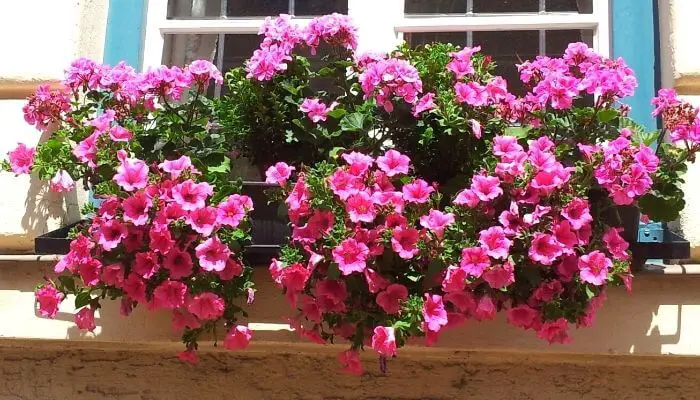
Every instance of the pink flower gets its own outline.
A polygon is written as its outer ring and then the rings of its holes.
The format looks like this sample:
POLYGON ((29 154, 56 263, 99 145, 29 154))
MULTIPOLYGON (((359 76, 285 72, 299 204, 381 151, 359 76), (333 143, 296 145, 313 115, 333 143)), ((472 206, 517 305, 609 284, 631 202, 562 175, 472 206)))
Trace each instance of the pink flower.
POLYGON ((470 189, 465 189, 460 192, 456 197, 453 202, 453 204, 461 206, 466 206, 470 208, 473 208, 477 206, 480 200, 476 193, 470 189))
POLYGON ((475 71, 471 59, 475 53, 481 50, 480 45, 475 47, 466 47, 457 52, 451 53, 450 56, 452 57, 451 61, 447 64, 446 69, 454 73, 456 79, 460 79, 467 75, 474 74, 475 71))
POLYGON ((463 249, 461 255, 460 268, 464 269, 468 274, 474 277, 481 277, 485 269, 490 266, 490 259, 486 249, 482 247, 469 247, 463 249))
POLYGON ((383 291, 378 294, 376 298, 376 302, 387 314, 398 314, 401 308, 401 303, 408 298, 408 291, 406 287, 400 284, 391 284, 383 291))
POLYGON ((93 332, 96 328, 95 320, 94 315, 95 310, 89 307, 84 307, 74 315, 74 321, 79 329, 87 330, 93 332))
POLYGON ((444 292, 449 293, 462 291, 465 289, 467 277, 467 272, 464 268, 460 268, 455 266, 450 266, 446 269, 445 276, 441 284, 444 292))
POLYGON ((46 284, 35 291, 35 298, 39 305, 39 312, 42 317, 55 318, 60 304, 65 296, 62 292, 60 292, 52 285, 46 284))
POLYGON ((434 93, 428 93, 421 97, 418 101, 413 108, 413 113, 414 117, 418 117, 422 112, 430 110, 435 108, 434 99, 435 96, 434 93))
POLYGON ((218 209, 210 206, 199 208, 188 213, 185 218, 186 223, 195 231, 205 237, 209 237, 217 226, 217 219, 219 215, 218 209))
POLYGON ((613 264, 611 260, 605 256, 606 255, 600 251, 596 250, 584 255, 579 258, 578 266, 580 271, 580 276, 582 281, 598 286, 604 285, 608 277, 608 271, 612 268, 613 264))
POLYGON ((488 105, 489 96, 485 86, 473 81, 468 83, 458 82, 454 85, 457 102, 463 102, 475 107, 479 107, 488 105))
POLYGON ((248 327, 240 325, 236 325, 229 330, 224 340, 224 348, 231 350, 235 350, 244 349, 248 346, 250 341, 252 337, 252 331, 248 327))
POLYGON ((217 236, 212 236, 200 244, 195 249, 195 253, 198 258, 200 266, 204 271, 223 271, 226 265, 226 263, 231 254, 231 252, 227 245, 220 241, 217 236))
POLYGON ((178 248, 174 247, 166 254, 163 260, 163 267, 169 271, 171 279, 178 279, 186 277, 192 274, 193 262, 189 253, 178 248))
POLYGON ((378 326, 374 328, 374 333, 371 340, 371 345, 374 350, 381 355, 387 357, 393 357, 396 353, 396 345, 394 329, 393 327, 388 327, 378 326))
POLYGON ((540 316, 538 311, 524 304, 511 308, 508 312, 507 318, 507 322, 514 326, 523 328, 524 329, 535 329, 538 325, 539 320, 540 316))
POLYGON ((82 162, 87 164, 91 168, 96 168, 97 145, 97 141, 100 135, 100 132, 95 132, 80 142, 78 144, 72 151, 78 160, 82 162))
POLYGON ((629 243, 618 233, 623 229, 621 228, 609 228, 605 233, 602 238, 604 242, 609 253, 617 260, 625 260, 629 258, 629 255, 627 251, 629 247, 629 243))
POLYGON ((139 192, 123 201, 122 205, 124 212, 124 221, 133 223, 136 226, 141 226, 145 225, 149 217, 149 213, 152 203, 151 199, 143 192, 139 192))
POLYGON ((354 152, 346 153, 342 154, 343 160, 347 163, 349 167, 348 169, 351 174, 359 177, 360 176, 364 175, 367 170, 371 167, 375 160, 371 156, 358 152, 352 151, 354 152))
POLYGON ((124 266, 120 263, 115 263, 105 266, 102 270, 102 280, 105 284, 117 287, 121 287, 124 281, 124 266))
POLYGON ((554 236, 540 232, 536 232, 529 247, 528 254, 529 258, 533 261, 538 262, 544 265, 552 265, 556 259, 562 255, 562 248, 561 246, 554 236))
POLYGON ((95 118, 89 122, 89 125, 95 127, 97 132, 102 133, 106 132, 110 127, 115 118, 115 110, 107 109, 100 115, 95 118))
POLYGON ((15 174, 29 174, 33 165, 36 152, 35 148, 29 148, 24 144, 20 142, 16 148, 8 153, 8 156, 11 169, 15 174))
POLYGON ((156 308, 171 309, 175 309, 184 305, 188 290, 187 286, 181 282, 167 280, 154 289, 153 294, 153 303, 156 308))
POLYGON ((241 221, 246 217, 246 213, 253 210, 253 203, 250 197, 243 195, 233 194, 227 198, 216 207, 219 209, 218 222, 222 225, 226 225, 233 228, 237 228, 241 221))
POLYGON ((123 289, 126 294, 135 301, 146 302, 146 285, 142 278, 137 275, 138 274, 132 272, 123 283, 123 289))
POLYGON ((96 259, 88 259, 80 262, 78 266, 78 270, 79 274, 83 281, 86 286, 93 286, 99 284, 100 273, 102 266, 101 262, 96 259))
POLYGON ((348 197, 345 203, 345 207, 351 221, 356 223, 361 222, 366 222, 368 223, 373 222, 376 216, 376 210, 371 197, 366 191, 360 191, 348 197))
POLYGON ((113 179, 120 187, 129 192, 144 188, 148 185, 148 167, 145 162, 138 159, 130 158, 126 158, 126 153, 122 151, 118 154, 121 164, 117 169, 117 173, 113 179))
POLYGON ((317 282, 314 292, 320 309, 324 312, 344 312, 346 308, 344 302, 348 295, 348 292, 344 282, 341 280, 333 280, 326 279, 317 282))
POLYGON ((366 261, 370 251, 366 245, 352 238, 349 238, 344 240, 336 247, 332 250, 333 259, 339 266, 340 271, 345 275, 349 275, 355 272, 363 272, 366 267, 366 261))
POLYGON ((178 354, 178 358, 182 361, 194 365, 198 363, 199 359, 195 349, 190 348, 188 349, 183 351, 179 353, 178 354))
POLYGON ((578 230, 593 221, 593 219, 590 213, 588 201, 580 198, 575 198, 562 210, 561 215, 569 221, 573 229, 578 230))
POLYGON ((371 293, 377 293, 387 288, 390 284, 390 282, 384 278, 374 270, 370 268, 366 268, 364 271, 365 280, 367 281, 368 288, 371 293))
MULTIPOLYGON (((231 257, 227 261, 224 270, 218 272, 220 279, 226 281, 233 279, 235 277, 240 276, 243 272, 244 268, 242 264, 237 260, 231 257)), ((252 299, 250 302, 252 303, 252 299)))
POLYGON ((225 303, 220 297, 213 293, 209 292, 204 292, 193 297, 189 302, 187 306, 187 310, 201 320, 215 320, 222 316, 225 308, 225 303))
POLYGON ((201 324, 197 318, 192 314, 183 308, 179 309, 173 310, 172 326, 174 331, 178 332, 183 330, 184 328, 197 329, 201 327, 201 324))
POLYGON ((439 210, 431 209, 428 214, 420 217, 420 222, 421 226, 430 230, 438 236, 442 236, 445 228, 450 225, 454 224, 455 220, 455 217, 453 213, 445 213, 439 210))
POLYGON ((469 119, 468 123, 469 122, 471 126, 473 135, 478 139, 482 139, 482 127, 480 122, 474 119, 469 119))
POLYGON ((299 110, 307 114, 308 118, 312 120, 315 123, 326 120, 328 112, 332 111, 339 103, 334 102, 329 106, 327 106, 318 99, 307 98, 301 103, 299 110))
POLYGON ((99 225, 99 229, 97 233, 97 241, 103 248, 103 249, 108 251, 117 247, 128 234, 127 227, 117 220, 107 220, 99 225))
POLYGON ((560 318, 554 321, 547 321, 542 324, 537 333, 538 337, 549 342, 550 344, 555 343, 565 344, 571 342, 571 338, 568 334, 568 321, 564 318, 560 318))
POLYGON ((406 201, 420 204, 428 202, 430 194, 436 190, 425 181, 421 179, 417 179, 412 182, 403 186, 403 196, 406 201))
POLYGON ((192 211, 204 207, 206 199, 213 194, 213 187, 206 182, 196 183, 191 180, 188 180, 173 187, 172 192, 172 196, 174 201, 181 206, 184 211, 192 211))
POLYGON ((476 303, 476 307, 473 312, 474 318, 478 321, 490 320, 494 318, 496 313, 496 307, 491 297, 487 295, 483 295, 476 303))
POLYGON ((54 177, 50 182, 50 189, 54 192, 58 193, 71 191, 75 186, 74 181, 67 171, 63 170, 59 170, 54 177))
POLYGON ((362 375, 364 372, 360 359, 358 350, 351 349, 346 351, 339 353, 338 358, 341 365, 343 371, 355 375, 362 375))
POLYGON ((493 177, 480 175, 475 175, 472 181, 471 188, 472 190, 480 200, 486 202, 494 199, 503 194, 503 190, 499 187, 500 181, 497 177, 493 177))
POLYGON ((161 225, 155 225, 149 230, 150 245, 150 249, 151 249, 162 254, 167 254, 173 247, 175 242, 172 238, 170 231, 167 226, 161 225))
POLYGON ((277 162, 276 164, 268 168, 265 173, 266 177, 266 183, 273 183, 281 185, 284 185, 290 177, 295 168, 283 162, 277 162))
POLYGON ((416 229, 408 227, 398 227, 393 230, 391 240, 392 248, 402 259, 412 259, 419 251, 417 245, 419 237, 419 231, 416 229))
POLYGON ((200 59, 194 61, 187 66, 186 69, 192 76, 193 80, 200 84, 207 85, 211 79, 217 84, 223 84, 223 77, 221 73, 214 64, 207 60, 200 59))
POLYGON ((402 154, 393 149, 388 151, 382 156, 377 157, 377 165, 381 171, 383 171, 387 176, 392 177, 396 175, 405 174, 409 172, 410 161, 409 157, 402 154))
POLYGON ((352 195, 364 189, 364 185, 361 179, 357 176, 342 169, 338 169, 328 178, 328 182, 331 189, 341 200, 345 200, 352 195))
POLYGON ((160 268, 159 261, 157 253, 152 252, 144 252, 136 253, 134 261, 132 265, 134 272, 145 279, 151 278, 160 268))
POLYGON ((432 295, 426 294, 422 310, 423 318, 429 331, 439 332, 443 326, 447 325, 448 321, 447 313, 444 307, 442 296, 437 295, 432 295))
POLYGON ((494 226, 480 232, 479 237, 479 242, 486 250, 488 255, 497 259, 506 259, 508 256, 509 250, 512 244, 512 241, 506 238, 503 228, 498 226, 494 226))
POLYGON ((121 126, 117 125, 110 128, 109 132, 109 136, 112 141, 119 142, 126 142, 130 141, 133 137, 133 133, 127 129, 121 126))
POLYGON ((513 264, 509 262, 505 262, 502 266, 495 266, 491 269, 486 272, 482 275, 483 279, 487 282, 490 287, 494 289, 501 289, 510 285, 515 282, 514 269, 513 264))
POLYGON ((184 171, 188 169, 192 169, 192 163, 190 158, 186 156, 182 156, 175 160, 166 160, 158 165, 161 170, 165 172, 170 173, 171 179, 177 179, 184 171))
POLYGON ((311 274, 311 271, 299 263, 295 263, 283 268, 280 272, 280 280, 288 292, 295 293, 303 291, 311 274))

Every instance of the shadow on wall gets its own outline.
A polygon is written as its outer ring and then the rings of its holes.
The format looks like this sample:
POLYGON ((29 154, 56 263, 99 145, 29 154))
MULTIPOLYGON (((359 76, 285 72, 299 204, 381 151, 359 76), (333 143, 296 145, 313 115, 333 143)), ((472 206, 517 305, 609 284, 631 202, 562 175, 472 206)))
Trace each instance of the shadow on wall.
MULTIPOLYGON (((635 293, 629 294, 622 289, 611 290, 607 301, 600 311, 593 327, 572 330, 574 342, 567 345, 549 345, 536 337, 533 331, 524 331, 506 324, 504 314, 493 321, 479 323, 470 321, 463 325, 445 330, 441 335, 440 347, 468 349, 507 349, 573 353, 648 354, 689 354, 700 355, 700 343, 695 339, 700 331, 700 280, 695 278, 643 275, 635 280, 635 293)), ((139 306, 128 319, 119 315, 119 301, 105 300, 96 322, 98 326, 95 335, 78 330, 73 323, 73 299, 66 299, 55 320, 42 319, 35 311, 33 292, 35 285, 41 282, 44 276, 53 276, 53 263, 0 263, 0 314, 14 322, 10 325, 0 326, 0 337, 53 338, 58 339, 116 341, 179 341, 179 334, 171 330, 170 312, 150 312, 139 306)), ((294 315, 281 293, 273 284, 266 269, 259 268, 254 274, 258 290, 255 303, 247 308, 249 312, 248 322, 253 324, 255 340, 290 342, 299 341, 295 333, 286 330, 286 317, 294 315)))

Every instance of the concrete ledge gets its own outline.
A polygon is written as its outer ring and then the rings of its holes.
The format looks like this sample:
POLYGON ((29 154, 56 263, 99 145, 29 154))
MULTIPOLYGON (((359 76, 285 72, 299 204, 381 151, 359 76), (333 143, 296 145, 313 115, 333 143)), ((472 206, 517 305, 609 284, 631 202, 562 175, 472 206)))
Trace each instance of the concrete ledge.
POLYGON ((33 93, 38 85, 44 84, 48 84, 54 87, 58 87, 59 83, 58 79, 45 78, 47 79, 6 79, 0 78, 0 100, 15 99, 24 99, 33 93))
POLYGON ((547 354, 539 352, 525 352, 415 348, 401 349, 397 358, 389 361, 387 375, 380 374, 375 352, 369 350, 361 354, 366 373, 359 377, 340 373, 336 356, 346 347, 266 342, 256 342, 246 351, 232 352, 212 348, 208 343, 200 346, 200 363, 195 366, 184 364, 174 356, 181 346, 173 343, 99 343, 2 339, 0 343, 0 369, 4 375, 0 387, 0 398, 84 399, 178 399, 201 398, 252 399, 400 399, 510 398, 527 399, 582 398, 590 399, 629 398, 665 399, 691 397, 700 392, 700 381, 695 379, 700 371, 700 358, 671 356, 625 356, 569 354, 547 354))

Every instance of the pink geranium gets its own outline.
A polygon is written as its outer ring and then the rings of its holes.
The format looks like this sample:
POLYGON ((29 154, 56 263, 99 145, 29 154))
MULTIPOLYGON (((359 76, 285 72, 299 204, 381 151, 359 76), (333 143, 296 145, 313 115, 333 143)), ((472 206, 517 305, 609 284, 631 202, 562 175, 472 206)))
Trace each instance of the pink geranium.
POLYGON ((373 335, 371 339, 371 346, 376 352, 385 357, 393 357, 396 353, 396 344, 394 328, 391 327, 378 326, 374 328, 373 335))
POLYGON ((75 185, 74 181, 68 172, 64 170, 59 170, 54 177, 50 180, 50 189, 55 192, 60 193, 64 192, 68 192, 74 189, 75 185))
POLYGON ((448 321, 447 313, 444 307, 442 296, 436 295, 432 295, 426 294, 423 306, 422 314, 428 330, 435 332, 439 332, 443 326, 447 325, 448 321))
POLYGON ((206 182, 196 183, 191 180, 187 180, 173 187, 172 192, 172 196, 174 201, 181 206, 184 211, 192 211, 204 207, 206 199, 213 194, 213 187, 206 182))
POLYGON ((479 242, 486 250, 487 254, 491 257, 498 259, 507 259, 512 242, 512 241, 506 237, 503 228, 498 226, 494 226, 480 232, 479 235, 479 242))
POLYGON ((391 284, 383 291, 377 294, 376 302, 387 314, 398 314, 401 308, 401 303, 408 298, 408 290, 404 285, 398 284, 391 284))
POLYGON ((187 286, 183 282, 166 280, 153 290, 153 303, 156 308, 173 309, 183 306, 188 292, 187 286))
POLYGON ((377 165, 387 176, 392 177, 401 174, 406 174, 409 172, 410 158, 397 151, 392 149, 387 151, 384 155, 377 157, 377 165))
POLYGON ((39 312, 42 317, 55 318, 60 304, 65 296, 62 292, 59 292, 53 285, 47 284, 37 289, 35 293, 35 298, 39 305, 39 312))
POLYGON ((333 259, 338 265, 340 270, 344 275, 348 275, 354 272, 363 272, 366 267, 366 261, 370 251, 366 245, 352 238, 349 238, 344 240, 336 247, 332 251, 333 259))
POLYGON ((200 244, 195 249, 195 253, 198 258, 200 266, 204 271, 220 271, 224 270, 227 261, 231 254, 231 252, 227 245, 222 242, 217 236, 212 236, 200 244))
POLYGON ((74 321, 79 329, 87 330, 91 332, 95 330, 96 326, 94 316, 95 310, 89 307, 82 307, 74 316, 74 321))
POLYGON ((30 173, 32 165, 33 165, 36 152, 35 148, 31 148, 20 142, 16 148, 8 153, 8 156, 11 169, 15 174, 26 174, 30 173))
POLYGON ((581 279, 584 282, 599 286, 603 285, 607 280, 609 271, 613 265, 612 261, 608 258, 600 251, 596 250, 581 256, 579 259, 578 265, 581 279))
POLYGON ((445 213, 439 210, 431 209, 428 214, 420 217, 420 222, 421 226, 430 230, 436 234, 437 236, 441 236, 447 226, 454 224, 455 220, 455 217, 453 213, 445 213))
POLYGON ((328 113, 334 109, 338 104, 337 102, 333 102, 330 106, 327 106, 318 99, 306 98, 302 103, 299 108, 299 110, 307 114, 308 118, 312 120, 315 123, 326 120, 328 113))
POLYGON ((188 301, 187 308, 188 311, 201 320, 215 320, 222 316, 224 312, 225 306, 224 300, 216 294, 209 292, 204 292, 193 297, 188 301))
POLYGON ((402 259, 412 259, 419 251, 417 246, 419 238, 419 232, 417 229, 404 227, 398 227, 393 230, 391 240, 392 248, 402 259))
POLYGON ((273 183, 275 184, 284 185, 291 176, 292 173, 296 168, 283 162, 278 162, 267 169, 265 173, 266 177, 265 183, 273 183))
POLYGON ((431 193, 432 193, 436 190, 425 181, 421 179, 417 179, 412 182, 404 185, 402 190, 404 199, 409 202, 422 204, 428 202, 431 193))
POLYGON ((245 349, 249 344, 252 338, 252 331, 248 327, 240 325, 234 325, 228 332, 224 340, 224 348, 231 350, 236 350, 245 349))

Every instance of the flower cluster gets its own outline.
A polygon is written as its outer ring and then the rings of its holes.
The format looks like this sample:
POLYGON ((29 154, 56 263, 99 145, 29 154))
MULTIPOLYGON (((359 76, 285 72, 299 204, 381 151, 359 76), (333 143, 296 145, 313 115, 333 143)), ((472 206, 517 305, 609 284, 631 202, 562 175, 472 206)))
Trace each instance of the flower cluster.
POLYGON ((239 254, 232 250, 241 236, 241 228, 253 206, 251 198, 233 193, 216 204, 210 202, 215 190, 206 182, 198 182, 199 174, 187 156, 162 162, 157 168, 149 167, 141 160, 130 158, 121 150, 120 163, 113 180, 121 189, 117 194, 104 197, 88 228, 72 241, 69 252, 56 264, 55 273, 62 274, 56 282, 48 282, 37 290, 36 295, 41 315, 54 317, 61 301, 68 294, 75 294, 78 311, 75 316, 77 327, 91 331, 95 329, 94 312, 100 308, 100 299, 121 297, 121 313, 126 317, 139 302, 151 310, 170 310, 173 315, 173 328, 179 331, 184 329, 183 340, 188 348, 180 357, 187 361, 194 360, 198 337, 203 333, 212 331, 217 323, 223 320, 229 329, 223 346, 234 349, 245 348, 252 334, 247 328, 236 324, 236 315, 241 308, 233 302, 241 297, 252 297, 252 282, 239 254))
POLYGON ((292 60, 292 55, 297 47, 303 44, 309 47, 311 54, 315 54, 321 42, 337 47, 352 51, 357 47, 357 30, 348 16, 335 13, 315 18, 305 27, 301 28, 292 22, 291 16, 282 14, 275 18, 267 17, 258 34, 264 36, 259 49, 255 50, 252 56, 246 63, 247 77, 256 79, 260 81, 266 81, 287 70, 288 62, 292 60))
POLYGON ((63 113, 70 110, 70 102, 69 95, 65 88, 51 89, 49 85, 38 85, 34 94, 29 97, 27 103, 23 107, 24 118, 27 123, 35 126, 38 130, 43 131, 47 129, 51 124, 60 120, 63 113))
POLYGON ((395 58, 388 58, 369 63, 360 74, 359 79, 365 98, 374 98, 378 106, 388 112, 392 112, 394 108, 392 101, 394 97, 402 98, 406 103, 414 104, 418 101, 423 89, 421 80, 415 67, 406 60, 395 58))

